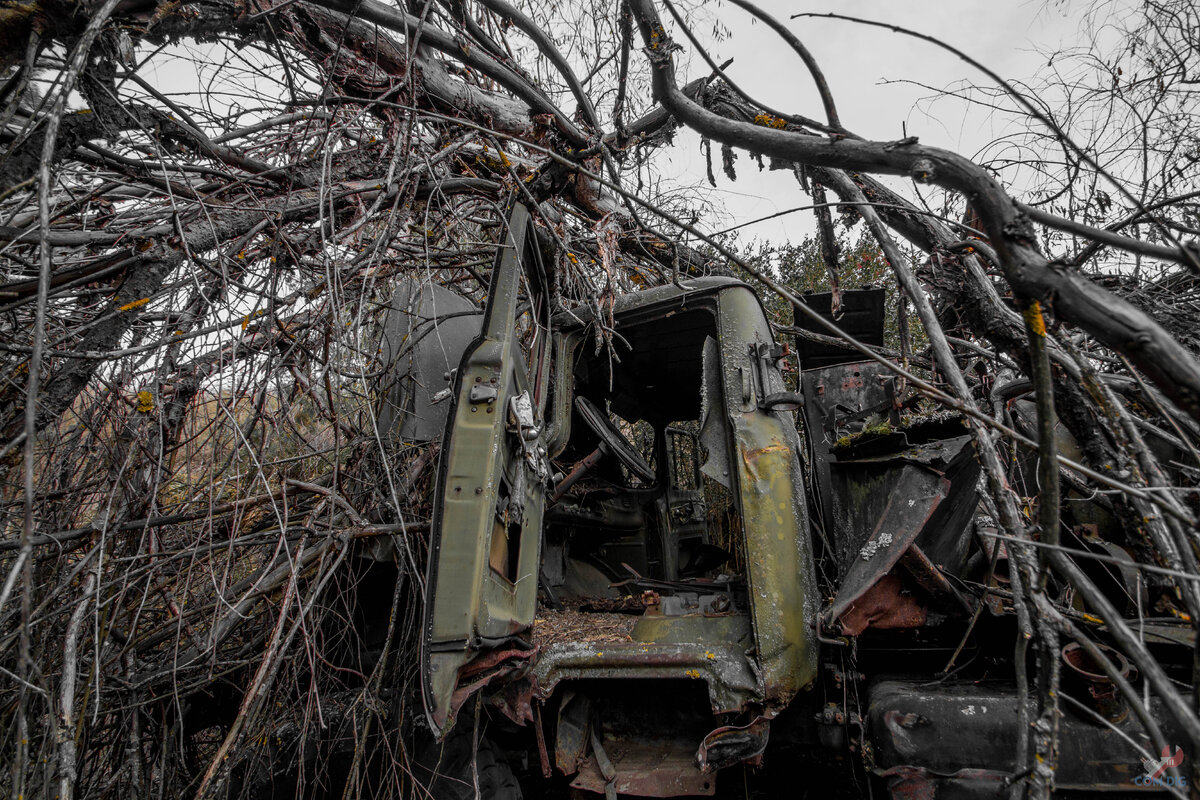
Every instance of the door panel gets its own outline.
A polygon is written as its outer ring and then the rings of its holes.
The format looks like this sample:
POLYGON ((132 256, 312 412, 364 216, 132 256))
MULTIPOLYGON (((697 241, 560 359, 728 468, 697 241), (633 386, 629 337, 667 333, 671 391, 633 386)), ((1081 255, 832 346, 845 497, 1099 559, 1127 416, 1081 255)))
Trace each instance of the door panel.
POLYGON ((481 336, 467 349, 459 368, 436 481, 427 579, 422 673, 426 710, 435 731, 442 735, 452 726, 457 709, 471 692, 463 670, 486 654, 489 670, 502 668, 506 660, 523 660, 520 654, 527 649, 518 635, 532 626, 535 609, 541 524, 548 464, 541 438, 545 387, 549 371, 548 297, 528 212, 517 204, 510 215, 505 243, 498 248, 481 336))

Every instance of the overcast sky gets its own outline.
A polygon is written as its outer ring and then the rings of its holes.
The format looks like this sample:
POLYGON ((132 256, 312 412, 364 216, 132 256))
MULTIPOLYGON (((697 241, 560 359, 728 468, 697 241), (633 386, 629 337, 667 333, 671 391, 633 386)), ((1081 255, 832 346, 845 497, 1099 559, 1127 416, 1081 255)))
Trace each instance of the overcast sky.
MULTIPOLYGON (((887 140, 916 135, 922 143, 943 147, 971 156, 998 135, 1000 122, 978 109, 968 111, 956 101, 920 102, 932 93, 907 81, 943 89, 965 79, 986 84, 986 78, 957 57, 929 43, 889 31, 839 20, 803 18, 788 22, 823 67, 845 126, 865 138, 887 140)), ((1081 3, 1008 0, 843 0, 837 3, 790 0, 761 0, 760 6, 781 20, 800 12, 837 13, 901 25, 957 45, 1006 79, 1024 80, 1036 77, 1047 61, 1039 52, 1078 43, 1081 3)), ((734 58, 729 75, 753 95, 782 110, 824 118, 812 81, 799 58, 771 31, 728 2, 708 6, 732 34, 719 43, 698 26, 697 32, 718 62, 734 58)), ((809 202, 788 172, 759 172, 756 165, 743 155, 737 162, 739 180, 732 184, 720 174, 719 159, 715 165, 719 185, 710 198, 728 211, 727 225, 739 224, 809 202)), ((661 171, 684 186, 707 185, 698 136, 686 133, 677 139, 677 145, 660 163, 661 171)), ((812 212, 800 213, 743 228, 742 237, 783 241, 800 238, 812 229, 812 212)), ((708 72, 701 58, 692 56, 690 70, 679 75, 681 83, 708 72)))
MULTIPOLYGON (((1035 77, 1045 66, 1046 58, 1040 53, 1079 43, 1080 18, 1091 4, 1082 0, 879 0, 758 0, 759 6, 787 24, 810 49, 824 70, 845 126, 868 139, 891 140, 914 134, 922 143, 944 147, 970 157, 1001 133, 1002 120, 952 99, 929 103, 933 88, 947 88, 966 80, 987 84, 986 77, 955 56, 931 44, 887 30, 841 20, 789 17, 800 12, 835 13, 901 25, 957 45, 1007 79, 1021 81, 1035 77)), ((728 74, 757 98, 778 108, 816 118, 824 116, 813 82, 801 61, 776 34, 727 0, 697 0, 695 31, 718 62, 734 58, 728 74), (717 20, 730 34, 718 42, 711 31, 717 20)), ((688 131, 678 133, 675 146, 658 152, 654 163, 666 183, 693 197, 699 187, 722 213, 705 220, 710 231, 745 223, 810 202, 788 171, 763 172, 742 152, 736 163, 738 180, 732 183, 721 174, 719 153, 714 153, 717 189, 708 188, 699 137, 688 131)), ((179 62, 149 70, 166 92, 194 91, 215 71, 227 81, 254 81, 238 59, 225 54, 197 73, 189 51, 179 62)), ((741 231, 742 241, 758 238, 779 242, 800 239, 813 230, 813 212, 805 211, 745 227, 741 231)), ((680 83, 709 73, 708 68, 680 33, 672 35, 686 50, 680 54, 680 83)), ((671 18, 660 5, 660 14, 668 24, 671 18)))

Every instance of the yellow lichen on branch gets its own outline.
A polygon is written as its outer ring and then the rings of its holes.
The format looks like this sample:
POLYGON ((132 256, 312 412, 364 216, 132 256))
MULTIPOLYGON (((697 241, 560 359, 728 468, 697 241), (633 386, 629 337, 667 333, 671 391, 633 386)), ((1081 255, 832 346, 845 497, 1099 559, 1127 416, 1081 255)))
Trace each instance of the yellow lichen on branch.
POLYGON ((1046 336, 1046 330, 1044 317, 1042 313, 1039 301, 1032 301, 1023 311, 1024 318, 1030 330, 1033 334, 1043 338, 1046 336))

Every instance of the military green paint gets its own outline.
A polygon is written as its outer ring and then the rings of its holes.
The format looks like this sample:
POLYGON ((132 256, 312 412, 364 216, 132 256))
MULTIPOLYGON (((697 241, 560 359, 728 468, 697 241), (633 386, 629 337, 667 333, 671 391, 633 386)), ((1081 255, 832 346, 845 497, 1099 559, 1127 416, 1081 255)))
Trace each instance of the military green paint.
MULTIPOLYGON (((734 456, 730 461, 736 468, 739 500, 745 529, 750 603, 756 649, 763 682, 763 696, 768 707, 778 711, 815 679, 817 668, 816 622, 818 607, 816 585, 799 453, 800 444, 792 417, 788 412, 765 412, 757 408, 758 381, 753 379, 756 367, 750 353, 752 344, 773 342, 772 333, 759 299, 748 286, 732 286, 719 293, 719 338, 726 400, 734 439, 734 456), (749 376, 750 399, 745 398, 745 376, 749 376)), ((764 377, 770 393, 785 390, 781 375, 771 366, 764 377)))
MULTIPOLYGON (((761 411, 757 406, 760 380, 750 354, 751 345, 773 343, 772 333, 759 299, 749 287, 731 279, 709 278, 619 297, 614 312, 631 324, 706 304, 717 311, 722 382, 731 435, 729 464, 736 472, 735 496, 745 525, 751 630, 746 629, 745 616, 720 618, 715 623, 643 621, 641 636, 674 640, 612 645, 565 644, 548 647, 539 657, 533 673, 540 697, 548 697, 560 680, 581 678, 704 679, 714 710, 735 711, 753 702, 777 712, 815 678, 817 601, 797 436, 790 413, 761 411)), ((502 639, 529 628, 535 609, 543 487, 527 474, 519 578, 514 586, 488 568, 488 556, 502 474, 512 483, 516 470, 528 469, 502 426, 509 397, 532 390, 512 325, 520 282, 519 252, 524 245, 524 209, 514 212, 508 245, 500 251, 482 338, 468 352, 459 371, 456 401, 448 426, 435 505, 423 667, 426 702, 434 729, 442 734, 453 724, 450 703, 461 669, 487 639, 502 639), (471 411, 470 388, 477 383, 497 386, 496 412, 471 411)), ((571 361, 591 314, 582 310, 555 319, 556 399, 543 440, 552 454, 570 437, 571 361)), ((772 366, 760 377, 771 392, 783 390, 782 378, 772 366)))
POLYGON ((505 431, 509 399, 525 392, 538 396, 530 382, 514 322, 526 248, 529 214, 519 205, 511 215, 506 245, 498 251, 481 338, 468 348, 458 371, 455 399, 443 445, 435 499, 428 574, 422 674, 426 706, 434 731, 444 733, 453 723, 450 703, 461 669, 483 645, 480 640, 500 640, 530 628, 535 612, 544 487, 528 466, 516 438, 505 431), (505 532, 496 522, 502 482, 515 488, 523 474, 524 517, 519 526, 520 545, 515 583, 493 570, 488 563, 493 536, 505 532), (472 387, 496 388, 495 401, 471 403, 472 387))
MULTIPOLYGON (((718 339, 725 404, 733 438, 729 462, 736 470, 736 495, 745 527, 751 612, 758 666, 762 678, 758 700, 778 710, 815 679, 817 668, 817 598, 799 441, 791 413, 758 410, 750 345, 775 341, 760 300, 749 286, 730 278, 711 277, 619 296, 613 310, 620 326, 715 302, 718 315, 718 339), (752 396, 743 398, 743 386, 748 385, 752 396)), ((569 315, 559 315, 554 321, 571 345, 558 350, 565 355, 585 336, 591 312, 581 309, 569 315)), ((771 392, 784 391, 782 377, 772 368, 765 377, 771 392)), ((555 441, 564 443, 569 436, 569 415, 556 427, 555 441)), ((559 379, 559 395, 570 392, 570 383, 559 379)))
POLYGON ((750 620, 746 614, 728 614, 717 616, 705 616, 698 613, 680 616, 642 615, 630 635, 635 641, 668 644, 676 643, 711 644, 730 646, 741 645, 744 650, 750 644, 751 636, 750 620))

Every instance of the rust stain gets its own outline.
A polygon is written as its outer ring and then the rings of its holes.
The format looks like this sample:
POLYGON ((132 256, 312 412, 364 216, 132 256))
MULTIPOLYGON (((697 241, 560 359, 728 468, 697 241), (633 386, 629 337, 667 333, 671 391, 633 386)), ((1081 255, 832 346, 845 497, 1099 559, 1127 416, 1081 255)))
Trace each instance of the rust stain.
POLYGON ((743 456, 748 469, 751 468, 751 464, 758 461, 764 455, 776 453, 790 454, 791 450, 786 444, 780 443, 776 443, 762 448, 745 450, 743 456))
POLYGON ((843 634, 856 635, 870 627, 885 629, 911 628, 922 626, 926 622, 927 610, 912 594, 902 594, 903 584, 898 576, 889 574, 883 577, 851 604, 849 609, 838 618, 843 634))

